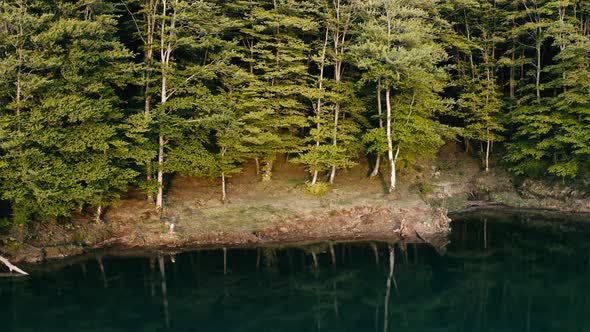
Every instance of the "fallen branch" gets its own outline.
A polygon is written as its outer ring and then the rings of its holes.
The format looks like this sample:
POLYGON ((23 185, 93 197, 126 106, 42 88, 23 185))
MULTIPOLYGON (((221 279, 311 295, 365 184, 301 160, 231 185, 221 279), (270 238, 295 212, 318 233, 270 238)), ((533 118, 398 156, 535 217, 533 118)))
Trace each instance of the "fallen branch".
POLYGON ((14 271, 15 271, 23 275, 28 275, 28 273, 19 268, 8 261, 9 260, 1 256, 0 257, 0 262, 1 262, 8 267, 11 273, 14 271))

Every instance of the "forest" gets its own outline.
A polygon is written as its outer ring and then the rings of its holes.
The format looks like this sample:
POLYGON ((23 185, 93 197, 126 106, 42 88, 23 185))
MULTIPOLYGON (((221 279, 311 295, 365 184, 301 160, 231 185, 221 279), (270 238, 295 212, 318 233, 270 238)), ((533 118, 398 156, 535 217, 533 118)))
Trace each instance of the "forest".
POLYGON ((338 177, 338 173, 365 158, 372 164, 367 176, 383 175, 391 192, 395 191, 398 171, 420 158, 434 157, 443 143, 454 140, 481 162, 482 171, 503 166, 518 176, 554 181, 575 181, 588 176, 590 151, 590 0, 70 0, 0 0, 0 198, 10 211, 9 223, 23 224, 29 221, 62 218, 83 212, 100 217, 103 210, 133 188, 145 192, 145 197, 161 210, 165 205, 166 181, 176 174, 218 179, 224 201, 226 197, 225 185, 246 161, 255 160, 261 181, 271 181, 275 158, 288 155, 290 162, 304 165, 309 173, 308 187, 329 187, 338 177))

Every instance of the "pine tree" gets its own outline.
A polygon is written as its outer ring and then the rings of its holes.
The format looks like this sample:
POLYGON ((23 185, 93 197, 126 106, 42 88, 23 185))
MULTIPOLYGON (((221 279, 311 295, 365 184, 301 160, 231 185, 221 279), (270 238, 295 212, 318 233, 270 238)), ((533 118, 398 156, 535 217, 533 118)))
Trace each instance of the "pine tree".
POLYGON ((238 37, 238 44, 242 46, 240 59, 252 77, 240 91, 243 100, 236 103, 237 111, 241 116, 251 152, 256 160, 263 159, 263 180, 270 180, 274 161, 278 153, 294 153, 301 150, 302 142, 299 136, 300 129, 308 126, 306 115, 307 106, 305 102, 309 99, 312 81, 308 71, 307 63, 311 48, 310 43, 303 38, 306 34, 310 34, 318 27, 311 14, 314 10, 313 3, 305 1, 283 0, 240 2, 242 26, 238 37))
POLYGON ((39 83, 45 80, 50 84, 35 84, 35 98, 21 108, 18 130, 28 133, 22 139, 5 142, 14 153, 5 154, 4 162, 8 171, 3 173, 4 197, 13 203, 13 209, 18 220, 26 220, 31 214, 43 218, 66 216, 73 211, 80 211, 89 205, 97 209, 96 218, 100 218, 102 207, 123 192, 136 174, 129 166, 130 160, 128 145, 121 130, 125 124, 116 91, 131 81, 133 67, 130 62, 132 54, 115 38, 116 19, 108 12, 111 6, 98 2, 79 6, 64 3, 55 19, 48 23, 44 29, 33 35, 27 34, 37 49, 37 55, 29 59, 43 59, 26 64, 43 64, 42 68, 35 68, 35 73, 43 76, 43 80, 32 80, 39 83))

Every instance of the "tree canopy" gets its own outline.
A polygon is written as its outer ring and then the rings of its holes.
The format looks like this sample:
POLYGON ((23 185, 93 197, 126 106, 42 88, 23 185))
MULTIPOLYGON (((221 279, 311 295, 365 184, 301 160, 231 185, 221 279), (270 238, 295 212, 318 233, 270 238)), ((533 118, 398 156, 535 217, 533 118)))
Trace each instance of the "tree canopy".
POLYGON ((82 212, 94 214, 98 221, 104 208, 133 187, 144 190, 148 200, 161 210, 166 202, 165 179, 178 174, 219 179, 225 201, 225 183, 248 160, 255 160, 261 180, 272 180, 273 162, 280 154, 288 154, 291 161, 305 165, 312 185, 337 181, 338 171, 356 165, 362 157, 373 162, 373 176, 387 169, 390 192, 395 189, 399 164, 408 165, 425 156, 433 157, 445 141, 462 138, 465 149, 479 158, 486 172, 501 162, 517 175, 564 181, 586 175, 590 161, 590 3, 586 0, 194 0, 53 0, 8 0, 0 3, 0 199, 9 202, 16 222, 65 217, 82 212))

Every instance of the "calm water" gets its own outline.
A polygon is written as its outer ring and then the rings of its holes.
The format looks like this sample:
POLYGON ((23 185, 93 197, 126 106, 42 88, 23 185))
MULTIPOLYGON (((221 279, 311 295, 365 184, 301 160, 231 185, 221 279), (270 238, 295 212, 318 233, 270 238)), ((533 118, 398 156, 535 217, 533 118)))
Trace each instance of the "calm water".
POLYGON ((315 331, 590 331, 590 233, 586 224, 539 222, 539 218, 506 216, 497 217, 477 215, 454 223, 448 251, 442 256, 427 245, 395 246, 391 256, 388 244, 377 244, 378 263, 370 243, 334 245, 335 267, 328 245, 284 250, 232 249, 227 251, 227 271, 225 275, 223 250, 207 250, 176 255, 172 263, 170 255, 163 258, 165 279, 157 258, 96 258, 43 272, 34 270, 30 278, 0 278, 0 331, 315 331), (394 258, 394 272, 390 279, 390 258, 394 258), (317 270, 311 252, 317 252, 317 270))

